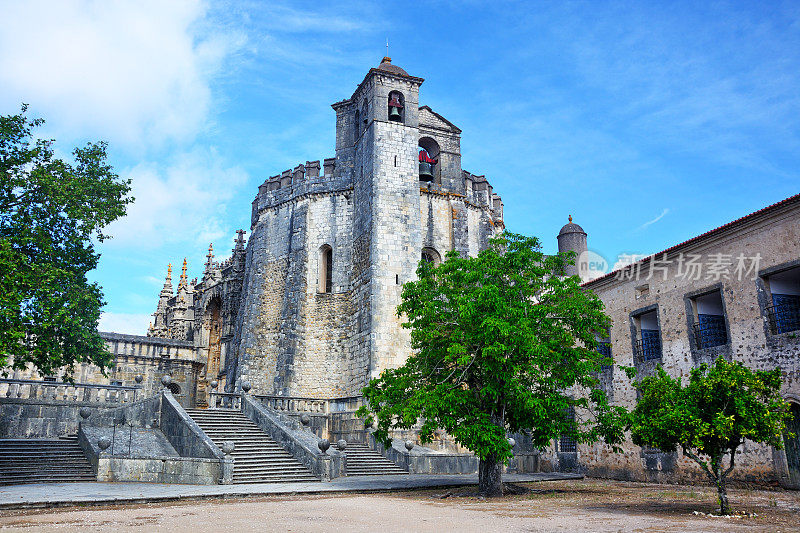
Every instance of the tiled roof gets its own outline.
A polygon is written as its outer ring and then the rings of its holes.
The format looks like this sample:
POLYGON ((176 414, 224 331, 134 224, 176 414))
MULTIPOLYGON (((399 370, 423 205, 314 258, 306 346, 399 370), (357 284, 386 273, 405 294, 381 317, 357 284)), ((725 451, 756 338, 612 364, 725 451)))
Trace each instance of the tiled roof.
POLYGON ((583 283, 582 286, 589 286, 602 280, 610 278, 626 268, 631 268, 637 264, 643 264, 649 261, 651 257, 658 256, 668 253, 685 246, 719 234, 730 228, 735 227, 766 213, 786 206, 796 202, 800 202, 800 193, 790 197, 720 226, 668 248, 634 263, 613 271, 594 279, 583 283))

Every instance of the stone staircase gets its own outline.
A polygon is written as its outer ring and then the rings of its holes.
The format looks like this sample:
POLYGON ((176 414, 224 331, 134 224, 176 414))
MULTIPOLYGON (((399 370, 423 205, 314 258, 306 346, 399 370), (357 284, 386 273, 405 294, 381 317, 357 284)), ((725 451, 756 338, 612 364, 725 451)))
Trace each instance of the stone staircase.
POLYGON ((363 444, 348 444, 345 450, 347 459, 346 470, 348 476, 363 475, 388 475, 409 474, 407 472, 378 452, 363 444))
POLYGON ((95 481, 96 476, 78 443, 77 437, 66 437, 57 439, 0 439, 0 485, 32 483, 95 481))
POLYGON ((234 460, 233 483, 293 482, 302 481, 318 481, 305 466, 299 462, 272 439, 240 411, 227 409, 187 409, 186 411, 219 448, 226 440, 236 444, 232 456, 234 460))

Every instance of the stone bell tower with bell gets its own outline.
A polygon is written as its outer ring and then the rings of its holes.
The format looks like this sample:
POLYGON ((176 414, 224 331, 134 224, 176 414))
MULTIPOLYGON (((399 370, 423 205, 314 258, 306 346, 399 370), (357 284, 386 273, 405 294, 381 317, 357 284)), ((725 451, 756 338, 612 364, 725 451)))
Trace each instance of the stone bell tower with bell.
POLYGON ((351 173, 353 185, 353 267, 352 288, 356 312, 352 353, 363 362, 366 378, 375 377, 382 369, 401 365, 410 354, 409 332, 400 327, 401 320, 395 313, 400 300, 402 284, 414 278, 422 247, 422 234, 420 216, 420 184, 418 160, 419 122, 419 89, 424 79, 412 76, 385 56, 379 66, 370 70, 350 98, 332 105, 337 114, 336 171, 342 175, 351 173))

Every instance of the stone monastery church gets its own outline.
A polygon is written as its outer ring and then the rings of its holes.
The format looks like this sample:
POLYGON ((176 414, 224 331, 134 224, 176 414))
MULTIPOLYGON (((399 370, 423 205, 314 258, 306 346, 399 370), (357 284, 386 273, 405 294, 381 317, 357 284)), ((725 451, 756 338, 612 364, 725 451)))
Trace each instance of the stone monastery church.
MULTIPOLYGON (((450 251, 476 256, 504 227, 502 202, 485 177, 461 169, 460 129, 419 100, 421 80, 385 59, 368 72, 351 97, 332 104, 336 117, 335 157, 302 163, 264 181, 253 200, 248 240, 240 229, 230 256, 219 261, 210 246, 202 278, 188 280, 185 260, 175 289, 170 265, 147 336, 101 332, 115 362, 107 377, 90 365, 80 365, 70 381, 18 371, 0 384, 0 483, 85 479, 205 484, 319 480, 349 475, 391 473, 476 473, 478 459, 442 433, 423 447, 416 430, 397 432, 392 446, 385 450, 355 413, 362 400, 361 389, 384 369, 401 365, 410 354, 410 338, 396 313, 403 283, 414 279, 420 259, 437 263, 450 251), (59 465, 41 458, 66 457, 59 465)), ((607 337, 598 340, 598 350, 612 360, 596 377, 613 404, 634 407, 637 391, 617 365, 635 366, 639 376, 652 375, 659 366, 676 378, 721 356, 756 369, 782 369, 782 392, 793 414, 782 449, 748 442, 737 456, 736 479, 800 488, 800 193, 592 280, 587 274, 591 259, 585 230, 570 219, 557 236, 559 252, 575 251, 579 261, 566 270, 601 298, 613 323, 607 337)), ((567 434, 538 450, 524 433, 513 435, 513 458, 506 467, 511 472, 577 472, 597 477, 660 482, 703 481, 703 474, 687 457, 625 442, 618 454, 602 443, 577 443, 567 434)))
POLYGON ((409 335, 396 315, 402 284, 414 278, 420 258, 438 263, 450 249, 475 256, 504 226, 501 200, 485 177, 461 169, 460 129, 418 99, 422 78, 412 76, 385 57, 377 67, 370 69, 351 97, 331 105, 336 113, 336 156, 322 161, 308 161, 265 180, 252 203, 250 235, 246 245, 241 230, 230 258, 217 263, 210 248, 202 279, 187 282, 185 261, 176 294, 172 288, 169 270, 148 336, 192 342, 207 364, 199 388, 216 379, 229 392, 248 380, 257 393, 297 396, 338 397, 359 395, 362 387, 384 368, 401 365, 410 353, 409 335))

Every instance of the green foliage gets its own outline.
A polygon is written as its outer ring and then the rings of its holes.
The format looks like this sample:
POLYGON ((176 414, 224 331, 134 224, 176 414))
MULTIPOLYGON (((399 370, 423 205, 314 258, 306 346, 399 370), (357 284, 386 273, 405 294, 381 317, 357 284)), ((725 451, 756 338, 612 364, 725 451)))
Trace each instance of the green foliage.
POLYGON ((711 367, 705 364, 691 371, 688 384, 684 387, 679 379, 671 378, 660 366, 654 374, 634 384, 641 394, 631 419, 632 440, 637 445, 655 447, 668 452, 681 448, 684 454, 698 463, 709 478, 719 489, 722 514, 728 513, 725 485, 727 477, 734 468, 736 451, 746 439, 780 448, 782 444, 782 433, 789 415, 788 404, 780 397, 781 371, 777 368, 771 371, 753 371, 738 362, 728 362, 720 356, 711 367), (731 458, 727 467, 722 466, 725 454, 731 458))
POLYGON ((86 273, 96 267, 99 256, 94 250, 92 239, 104 240, 103 228, 124 214, 129 202, 130 181, 120 180, 106 161, 106 143, 92 143, 73 151, 74 165, 54 157, 53 140, 33 139, 34 129, 44 123, 41 119, 29 119, 25 114, 27 107, 23 105, 20 115, 0 116, 0 274, 0 366, 5 374, 9 368, 23 369, 30 363, 45 376, 64 366, 72 370, 77 363, 87 361, 104 368, 110 365, 111 358, 97 332, 97 326, 103 301, 100 287, 86 279, 86 273))
POLYGON ((511 457, 506 431, 529 433, 535 446, 543 447, 562 434, 572 434, 578 441, 591 442, 601 438, 612 444, 621 442, 626 421, 624 408, 610 406, 595 376, 608 361, 596 351, 595 335, 608 329, 610 322, 599 299, 592 292, 582 289, 578 277, 562 277, 567 256, 544 256, 537 239, 506 233, 473 259, 451 251, 439 266, 422 261, 417 272, 419 280, 404 284, 398 314, 408 320, 402 326, 410 329, 413 354, 402 367, 386 370, 363 390, 369 405, 360 411, 361 416, 369 416, 370 409, 377 420, 375 436, 388 445, 390 429, 410 428, 421 420, 421 441, 430 442, 437 427, 445 430, 458 442, 484 460, 503 461, 511 457), (563 416, 571 405, 584 415, 577 424, 563 416), (589 390, 589 395, 569 394, 574 390, 589 390))

